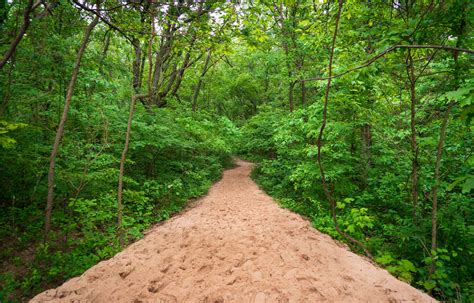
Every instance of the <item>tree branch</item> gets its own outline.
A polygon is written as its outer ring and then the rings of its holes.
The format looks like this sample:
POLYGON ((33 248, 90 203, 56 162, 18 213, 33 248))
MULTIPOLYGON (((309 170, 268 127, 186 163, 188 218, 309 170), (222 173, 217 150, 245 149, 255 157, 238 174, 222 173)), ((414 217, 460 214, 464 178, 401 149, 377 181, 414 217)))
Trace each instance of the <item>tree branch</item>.
POLYGON ((442 45, 395 45, 390 47, 373 57, 369 59, 362 64, 356 67, 347 70, 339 74, 333 75, 328 76, 330 77, 315 77, 299 80, 296 81, 322 81, 341 77, 349 73, 366 67, 370 65, 387 54, 397 49, 440 49, 449 51, 462 52, 470 54, 474 54, 474 50, 448 46, 442 45))
POLYGON ((29 26, 30 22, 30 16, 31 12, 38 6, 33 4, 33 0, 29 0, 27 5, 24 11, 23 18, 23 23, 17 35, 13 41, 12 42, 9 48, 3 56, 0 62, 0 71, 6 63, 14 53, 16 49, 16 48, 21 41, 29 26))
POLYGON ((90 8, 76 0, 72 0, 73 3, 83 9, 93 14, 106 24, 111 28, 115 30, 119 33, 127 40, 133 45, 136 46, 134 40, 128 36, 127 35, 124 31, 117 26, 112 23, 100 14, 100 12, 91 8, 90 8))

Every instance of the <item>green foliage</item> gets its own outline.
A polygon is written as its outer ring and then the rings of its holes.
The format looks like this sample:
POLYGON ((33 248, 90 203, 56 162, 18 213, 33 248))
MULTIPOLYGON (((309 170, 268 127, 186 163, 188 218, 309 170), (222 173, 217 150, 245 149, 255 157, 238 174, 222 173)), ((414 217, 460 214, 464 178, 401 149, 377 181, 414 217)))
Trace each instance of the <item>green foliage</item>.
MULTIPOLYGON (((368 208, 363 207, 361 208, 351 208, 349 213, 345 213, 345 215, 341 217, 341 225, 348 234, 360 239, 363 239, 364 235, 364 230, 369 230, 373 228, 375 220, 373 216, 368 215, 368 208)), ((337 202, 336 207, 338 209, 344 210, 354 199, 350 198, 346 198, 341 202, 337 202)))
MULTIPOLYGON (((438 239, 440 246, 436 253, 423 250, 431 239, 431 209, 427 200, 419 211, 416 225, 412 220, 412 207, 407 183, 410 172, 409 145, 402 146, 408 135, 403 129, 398 130, 394 125, 398 117, 392 117, 372 122, 371 163, 369 168, 364 167, 365 155, 361 141, 352 134, 360 133, 361 122, 340 114, 347 104, 337 102, 337 98, 344 98, 345 92, 341 91, 336 94, 335 104, 329 113, 333 118, 328 124, 322 152, 322 157, 327 179, 337 200, 336 210, 339 225, 343 231, 356 239, 365 243, 370 250, 381 256, 375 259, 391 273, 401 279, 445 299, 460 298, 467 301, 471 296, 471 255, 472 251, 470 222, 473 210, 469 208, 469 185, 464 185, 470 174, 470 164, 466 167, 461 163, 470 163, 470 158, 464 158, 464 143, 471 135, 461 120, 453 120, 447 134, 454 134, 447 139, 445 167, 449 172, 440 188, 439 200, 449 199, 438 208, 438 239), (436 271, 430 275, 431 258, 436 258, 436 271), (449 254, 449 259, 437 255, 449 254)), ((249 120, 242 128, 242 142, 239 146, 243 155, 259 162, 252 176, 261 187, 280 201, 281 205, 308 217, 316 228, 340 240, 344 240, 335 230, 323 190, 316 160, 316 140, 320 122, 321 108, 319 104, 314 104, 290 114, 273 110, 269 107, 260 108, 261 112, 249 120)), ((428 165, 433 159, 431 154, 423 153, 419 159, 424 164, 420 173, 421 189, 429 194, 432 184, 429 180, 432 176, 432 171, 428 165)), ((437 131, 426 126, 424 135, 420 143, 423 149, 436 149, 437 131), (435 144, 427 144, 430 137, 435 144)), ((386 110, 382 104, 378 111, 386 110)))
POLYGON ((452 266, 451 262, 452 258, 456 258, 458 254, 455 250, 449 251, 443 248, 439 248, 434 251, 431 251, 431 254, 423 260, 423 263, 430 268, 434 268, 434 271, 429 275, 428 279, 423 281, 419 281, 418 284, 424 287, 428 291, 432 291, 444 294, 448 297, 452 297, 456 296, 458 291, 459 291, 460 285, 451 279, 449 276, 453 274, 452 270, 452 266))
POLYGON ((16 144, 16 140, 11 137, 6 135, 10 132, 16 129, 21 128, 27 126, 27 124, 23 123, 9 123, 6 121, 1 121, 0 119, 0 146, 6 149, 11 148, 16 144))
POLYGON ((413 281, 413 275, 417 270, 413 263, 406 259, 396 260, 393 256, 389 254, 385 254, 375 259, 378 263, 386 267, 389 272, 394 275, 400 279, 409 283, 413 281))
POLYGON ((0 301, 5 302, 3 301, 7 302, 9 299, 10 294, 20 287, 20 283, 15 278, 12 273, 4 273, 0 274, 0 284, 1 288, 0 293, 0 301))
MULTIPOLYGON (((123 201, 123 222, 128 242, 140 238, 142 231, 154 223, 165 220, 184 207, 188 199, 202 195, 232 162, 231 154, 235 153, 257 162, 252 178, 285 207, 307 216, 316 228, 344 241, 335 230, 316 157, 327 82, 314 79, 327 77, 329 50, 333 38, 337 1, 268 1, 257 1, 236 7, 231 1, 180 2, 180 8, 156 2, 145 6, 132 3, 117 10, 110 1, 101 2, 101 14, 113 21, 114 29, 102 22, 95 28, 82 60, 56 164, 51 240, 48 246, 41 245, 49 157, 80 42, 93 15, 68 1, 43 1, 30 16, 30 26, 16 50, 0 71, 0 249, 0 262, 6 266, 0 272, 0 302, 14 298, 24 299, 44 289, 55 286, 119 251, 116 234, 116 203, 119 163, 123 147, 131 93, 147 93, 152 83, 154 95, 137 104, 125 167, 123 201), (205 76, 201 76, 207 54, 212 54, 205 76), (197 111, 190 112, 195 94, 197 111)), ((473 226, 472 191, 474 187, 473 126, 474 120, 472 54, 438 48, 399 49, 374 57, 394 45, 441 45, 472 49, 472 0, 445 1, 396 1, 391 6, 385 1, 344 1, 334 53, 333 75, 349 72, 332 80, 328 100, 327 123, 321 143, 321 157, 328 185, 337 203, 336 211, 339 228, 365 245, 391 273, 445 301, 474 301, 473 226), (437 248, 430 251, 434 192, 437 199, 437 248), (413 163, 417 169, 418 205, 413 204, 413 163), (410 57, 413 61, 414 79, 408 78, 410 57), (440 145, 439 179, 434 175, 440 145), (443 124, 447 124, 445 142, 440 141, 443 124), (359 69, 352 69, 375 58, 371 64, 359 69)), ((26 1, 0 1, 0 55, 5 54, 21 26, 26 1)))
MULTIPOLYGON (((12 274, 2 273, 0 280, 2 287, 2 298, 8 298, 33 295, 47 286, 53 285, 80 274, 101 260, 109 258, 119 251, 116 227, 118 161, 123 143, 122 130, 126 127, 124 121, 116 120, 110 125, 103 112, 109 117, 120 116, 126 117, 126 109, 121 110, 114 107, 105 107, 98 112, 88 108, 82 108, 90 114, 86 116, 74 111, 71 118, 82 131, 77 130, 66 135, 57 163, 56 200, 65 202, 54 209, 52 241, 47 247, 39 244, 42 237, 42 205, 46 184, 44 170, 40 175, 35 171, 37 163, 46 168, 47 160, 39 142, 31 141, 28 127, 17 131, 17 144, 12 148, 19 157, 14 157, 9 153, 2 153, 0 157, 2 163, 10 162, 2 178, 12 180, 2 185, 11 187, 2 191, 3 198, 8 200, 10 193, 14 195, 13 206, 4 206, 0 221, 3 227, 0 232, 1 239, 12 239, 1 256, 2 262, 11 262, 15 258, 14 249, 33 251, 32 262, 23 274, 12 274), (18 171, 21 164, 25 173, 37 177, 20 181, 18 171), (96 121, 101 126, 91 135, 88 131, 89 125, 86 121, 96 121), (18 196, 21 187, 26 189, 18 196)), ((142 232, 153 224, 169 218, 183 208, 189 199, 203 195, 215 180, 219 178, 223 169, 232 163, 230 156, 239 137, 239 131, 229 119, 205 113, 194 113, 169 109, 159 109, 151 116, 139 107, 133 126, 132 141, 126 168, 123 197, 123 226, 126 231, 127 241, 133 241, 142 237, 142 232)), ((18 264, 17 268, 22 268, 27 264, 18 264)))

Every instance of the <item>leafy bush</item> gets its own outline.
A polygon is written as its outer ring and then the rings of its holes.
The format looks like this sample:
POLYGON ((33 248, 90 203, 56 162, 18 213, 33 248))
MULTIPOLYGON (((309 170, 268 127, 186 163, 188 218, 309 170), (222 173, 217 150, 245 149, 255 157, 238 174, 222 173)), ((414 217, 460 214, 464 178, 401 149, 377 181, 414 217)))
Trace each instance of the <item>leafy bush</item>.
MULTIPOLYGON (((93 139, 79 132, 66 134, 57 163, 56 190, 56 206, 53 212, 51 241, 50 245, 42 245, 42 209, 46 183, 44 171, 35 178, 27 179, 22 183, 17 172, 21 165, 25 174, 35 175, 37 163, 46 168, 47 158, 37 143, 27 142, 29 128, 18 129, 17 144, 11 147, 20 156, 14 157, 9 153, 1 153, 0 162, 10 162, 2 178, 13 180, 0 186, 10 186, 6 191, 0 190, 3 194, 18 193, 20 187, 24 189, 13 206, 2 206, 0 221, 2 225, 0 236, 2 240, 13 239, 2 251, 1 262, 12 262, 15 250, 29 249, 33 251, 32 262, 19 267, 28 269, 19 274, 1 273, 0 278, 1 292, 0 301, 10 297, 13 292, 15 297, 29 296, 83 272, 101 260, 111 257, 119 250, 116 228, 118 159, 123 145, 123 137, 119 131, 96 133, 93 139)), ((133 126, 132 139, 125 171, 123 199, 123 225, 129 242, 142 237, 142 232, 153 224, 167 219, 184 207, 189 199, 203 195, 226 167, 232 164, 231 155, 239 136, 239 131, 230 120, 203 112, 195 113, 170 109, 158 109, 152 116, 139 108, 133 126)), ((99 118, 92 113, 89 117, 72 115, 79 125, 88 126, 82 119, 94 120, 99 118)), ((123 120, 117 119, 111 129, 123 130, 126 126, 123 120)), ((109 115, 126 115, 125 111, 109 108, 109 115)))
MULTIPOLYGON (((414 222, 407 177, 411 172, 409 149, 401 148, 403 140, 407 140, 407 130, 394 131, 397 118, 381 120, 371 124, 372 139, 370 151, 370 166, 365 165, 367 158, 360 140, 352 135, 360 131, 361 123, 356 119, 349 121, 336 113, 342 107, 336 104, 329 114, 333 117, 327 126, 322 149, 322 158, 329 186, 338 202, 336 208, 338 223, 343 231, 366 245, 377 256, 376 260, 394 275, 445 300, 462 299, 468 301, 472 296, 472 281, 474 265, 472 261, 472 222, 473 210, 469 207, 470 193, 468 180, 470 172, 469 167, 463 166, 462 152, 466 150, 463 142, 470 136, 461 120, 454 121, 448 131, 457 137, 448 139, 446 148, 445 175, 438 194, 440 200, 446 201, 438 209, 438 235, 439 249, 432 253, 427 247, 431 240, 431 202, 429 198, 431 189, 432 167, 426 164, 433 160, 432 154, 421 154, 419 161, 423 163, 420 173, 420 192, 425 193, 414 222), (430 268, 434 263, 435 271, 430 274, 430 268)), ((316 141, 320 125, 321 105, 316 103, 291 113, 274 111, 269 107, 262 107, 261 112, 250 119, 242 128, 242 140, 239 146, 241 154, 258 162, 252 176, 262 188, 277 199, 283 206, 308 217, 316 228, 340 240, 344 240, 335 230, 328 204, 322 188, 318 164, 316 160, 317 152, 316 141)), ((427 129, 424 138, 434 139, 437 133, 427 129)), ((424 145, 429 140, 421 140, 424 145)))

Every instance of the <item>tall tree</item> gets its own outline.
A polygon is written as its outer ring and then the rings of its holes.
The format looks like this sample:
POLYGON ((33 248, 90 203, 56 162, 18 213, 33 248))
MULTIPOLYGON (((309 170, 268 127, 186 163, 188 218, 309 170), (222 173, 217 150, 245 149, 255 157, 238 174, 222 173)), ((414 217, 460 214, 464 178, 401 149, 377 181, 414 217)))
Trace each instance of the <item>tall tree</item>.
POLYGON ((95 17, 85 30, 84 36, 76 56, 75 64, 71 76, 65 98, 63 110, 59 124, 56 133, 50 156, 48 175, 48 189, 45 213, 44 236, 44 241, 48 241, 49 234, 51 227, 51 215, 53 207, 54 195, 54 185, 55 169, 56 157, 58 153, 60 144, 63 137, 65 126, 71 103, 83 55, 87 47, 92 31, 99 21, 99 17, 95 17))

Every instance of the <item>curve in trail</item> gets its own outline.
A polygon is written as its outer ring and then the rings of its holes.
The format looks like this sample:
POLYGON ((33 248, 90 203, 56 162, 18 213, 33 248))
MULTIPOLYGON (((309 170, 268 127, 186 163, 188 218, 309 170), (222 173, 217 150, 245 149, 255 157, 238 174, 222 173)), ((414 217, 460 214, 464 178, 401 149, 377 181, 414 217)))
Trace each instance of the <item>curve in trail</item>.
POLYGON ((432 298, 407 284, 396 279, 386 271, 375 266, 362 257, 351 252, 328 236, 312 228, 309 222, 298 215, 281 208, 248 177, 253 164, 238 160, 238 167, 225 171, 222 179, 211 188, 208 195, 197 201, 194 207, 156 227, 143 238, 108 260, 101 262, 81 275, 68 281, 58 288, 45 291, 34 298, 32 302, 260 302, 286 302, 353 301, 390 302, 401 301, 436 302, 432 298))

